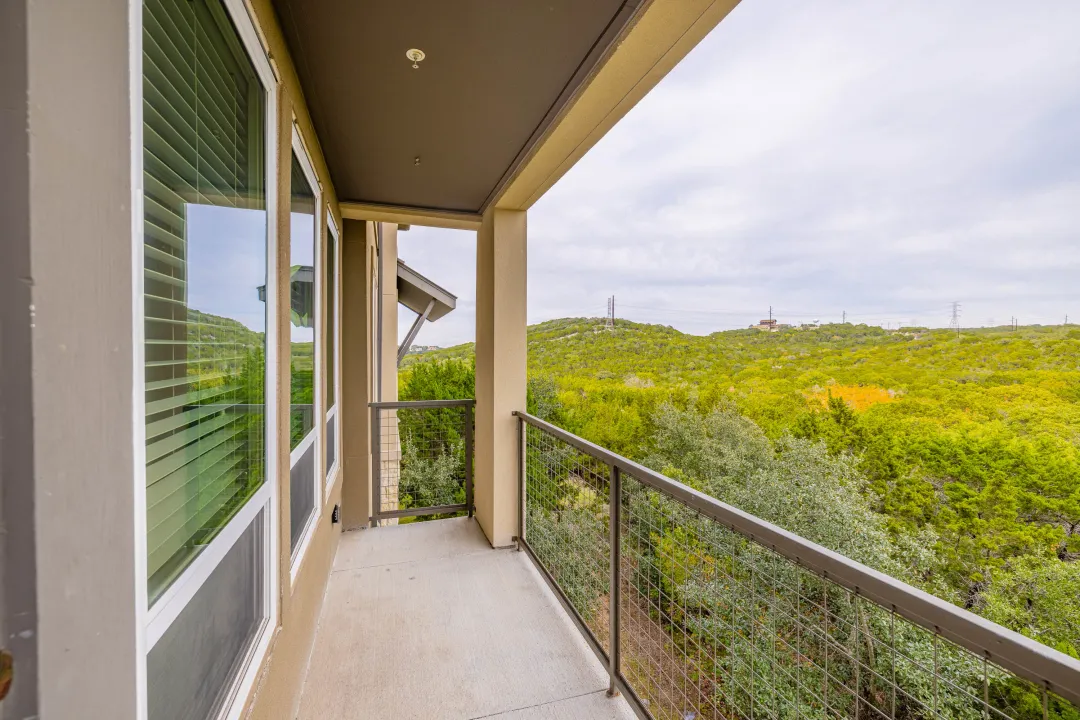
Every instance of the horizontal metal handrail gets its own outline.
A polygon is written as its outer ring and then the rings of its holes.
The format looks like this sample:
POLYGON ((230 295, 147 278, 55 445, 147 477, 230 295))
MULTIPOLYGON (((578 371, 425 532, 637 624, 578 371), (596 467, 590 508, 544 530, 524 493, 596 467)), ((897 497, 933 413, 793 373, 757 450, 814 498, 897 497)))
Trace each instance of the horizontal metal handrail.
POLYGON ((1080 661, 1045 645, 970 612, 747 513, 524 412, 515 411, 515 415, 528 424, 552 435, 592 457, 630 475, 635 479, 819 576, 883 607, 916 624, 984 657, 989 661, 1080 706, 1080 661))
POLYGON ((369 407, 375 409, 434 408, 475 406, 475 399, 453 399, 451 400, 404 401, 398 401, 376 402, 369 403, 369 407))
POLYGON ((463 503, 461 504, 443 505, 399 510, 381 511, 377 514, 380 520, 387 519, 414 517, 424 515, 428 515, 445 514, 466 511, 469 509, 467 504, 463 503))

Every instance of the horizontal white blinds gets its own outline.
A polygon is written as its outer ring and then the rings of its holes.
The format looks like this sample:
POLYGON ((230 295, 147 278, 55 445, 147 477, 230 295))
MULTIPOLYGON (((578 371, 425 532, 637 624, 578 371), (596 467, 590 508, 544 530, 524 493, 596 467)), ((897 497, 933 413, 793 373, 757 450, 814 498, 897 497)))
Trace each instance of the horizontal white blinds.
POLYGON ((214 263, 237 255, 238 243, 262 243, 250 252, 265 273, 265 238, 234 230, 237 219, 206 213, 205 208, 229 208, 245 216, 264 208, 264 93, 219 0, 145 0, 143 16, 144 134, 144 299, 145 321, 147 558, 151 600, 158 596, 264 480, 264 322, 252 329, 251 308, 230 318, 232 291, 258 305, 255 288, 214 286, 214 263), (198 242, 193 238, 194 216, 202 211, 198 242), (223 218, 219 225, 206 218, 223 218))

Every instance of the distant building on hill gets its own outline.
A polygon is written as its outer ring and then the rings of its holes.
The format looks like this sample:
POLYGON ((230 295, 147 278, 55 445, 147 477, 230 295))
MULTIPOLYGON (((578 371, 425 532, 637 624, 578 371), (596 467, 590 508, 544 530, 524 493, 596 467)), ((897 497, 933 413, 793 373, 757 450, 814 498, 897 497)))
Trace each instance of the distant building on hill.
POLYGON ((791 324, 781 323, 773 318, 760 320, 758 324, 749 326, 752 329, 757 329, 762 331, 775 332, 786 328, 790 328, 791 324))
POLYGON ((416 345, 414 344, 409 347, 407 354, 416 354, 433 351, 440 350, 440 346, 432 345, 416 345))

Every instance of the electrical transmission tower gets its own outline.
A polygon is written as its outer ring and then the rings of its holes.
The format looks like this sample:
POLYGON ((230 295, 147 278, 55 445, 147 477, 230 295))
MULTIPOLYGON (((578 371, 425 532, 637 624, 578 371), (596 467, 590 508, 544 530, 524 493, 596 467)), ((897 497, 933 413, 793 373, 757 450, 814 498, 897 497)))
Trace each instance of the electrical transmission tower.
POLYGON ((607 301, 607 315, 605 323, 605 329, 614 329, 615 311, 615 297, 611 296, 607 301))
POLYGON ((954 301, 952 304, 952 312, 950 325, 950 329, 955 329, 958 337, 960 334, 960 325, 961 303, 954 301))

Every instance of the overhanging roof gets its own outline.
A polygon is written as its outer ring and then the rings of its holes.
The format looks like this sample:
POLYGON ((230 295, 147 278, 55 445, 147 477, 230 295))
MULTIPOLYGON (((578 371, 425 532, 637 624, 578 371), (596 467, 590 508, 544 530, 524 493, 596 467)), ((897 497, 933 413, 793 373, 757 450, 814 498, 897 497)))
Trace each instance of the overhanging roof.
POLYGON ((417 314, 422 315, 431 301, 435 303, 427 317, 427 321, 434 321, 444 316, 456 308, 456 297, 408 266, 403 261, 397 260, 397 279, 398 301, 417 314))
POLYGON ((461 0, 269 0, 277 12, 345 218, 475 229, 487 208, 527 209, 571 167, 658 82, 737 4, 738 0, 461 0), (412 47, 428 55, 415 70, 405 54, 412 47))
POLYGON ((595 65, 606 48, 633 15, 641 0, 547 0, 540 2, 498 0, 365 0, 273 0, 339 197, 348 201, 472 212, 481 210, 519 158, 595 65), (427 55, 415 70, 405 52, 415 47, 427 55))

